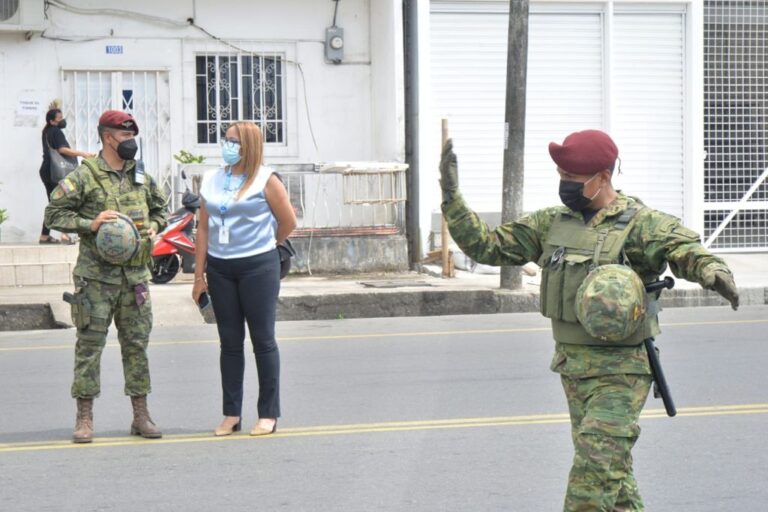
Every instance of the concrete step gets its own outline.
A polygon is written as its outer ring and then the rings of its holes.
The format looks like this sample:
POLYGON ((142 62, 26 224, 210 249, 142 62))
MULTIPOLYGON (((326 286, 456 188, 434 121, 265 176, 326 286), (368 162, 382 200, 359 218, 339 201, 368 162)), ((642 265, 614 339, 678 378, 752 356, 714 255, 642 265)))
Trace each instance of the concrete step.
POLYGON ((7 287, 36 285, 71 284, 71 274, 78 255, 78 245, 0 245, 0 287, 7 287))

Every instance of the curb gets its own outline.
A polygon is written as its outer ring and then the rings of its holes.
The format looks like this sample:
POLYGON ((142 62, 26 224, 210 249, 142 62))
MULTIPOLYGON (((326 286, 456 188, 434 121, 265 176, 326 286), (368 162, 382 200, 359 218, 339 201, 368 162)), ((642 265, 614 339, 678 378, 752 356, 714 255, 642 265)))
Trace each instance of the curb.
MULTIPOLYGON (((277 321, 324 320, 360 318, 427 316, 539 312, 539 291, 511 291, 485 288, 465 289, 420 289, 375 292, 368 290, 357 292, 288 296, 278 298, 277 321)), ((70 326, 69 311, 65 304, 36 303, 32 304, 0 304, 0 331, 48 329, 70 326)), ((155 325, 195 325, 201 321, 198 311, 184 295, 183 299, 171 295, 154 301, 155 325)), ((714 292, 696 288, 667 290, 660 301, 662 308, 685 307, 727 306, 727 302, 714 292)), ((741 306, 768 304, 768 287, 740 288, 741 306)))
MULTIPOLYGON (((339 319, 409 316, 430 316, 534 312, 539 312, 539 294, 531 292, 478 289, 474 290, 433 290, 403 291, 387 293, 349 293, 325 295, 282 297, 278 301, 277 317, 279 321, 339 319)), ((701 289, 675 289, 664 293, 660 302, 662 308, 683 307, 728 306, 728 302, 714 292, 701 289)), ((768 304, 768 286, 740 289, 741 306, 768 304)))
POLYGON ((386 293, 347 293, 328 295, 285 297, 278 300, 277 318, 281 321, 412 316, 433 316, 471 314, 484 314, 538 311, 538 294, 522 292, 498 292, 494 290, 434 290, 402 291, 386 293))

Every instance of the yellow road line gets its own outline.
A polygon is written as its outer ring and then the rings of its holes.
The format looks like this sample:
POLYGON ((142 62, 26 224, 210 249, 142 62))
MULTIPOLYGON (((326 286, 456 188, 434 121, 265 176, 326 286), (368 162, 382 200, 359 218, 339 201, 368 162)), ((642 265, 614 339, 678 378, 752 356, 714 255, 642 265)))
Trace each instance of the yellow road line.
MULTIPOLYGON (((401 332, 387 333, 368 333, 337 335, 300 336, 289 336, 279 337, 279 342, 301 342, 347 340, 410 337, 429 337, 446 336, 502 334, 544 332, 551 331, 551 327, 533 327, 525 328, 487 329, 442 331, 401 332)), ((763 324, 768 323, 768 319, 758 319, 754 320, 736 320, 668 323, 660 325, 664 327, 709 326, 747 324, 763 324)), ((48 345, 5 347, 0 347, 0 352, 9 352, 70 349, 74 349, 74 335, 67 332, 67 336, 72 336, 72 343, 64 345, 48 345)), ((218 343, 218 340, 177 340, 173 341, 151 341, 151 346, 206 345, 218 343)), ((114 348, 119 347, 118 343, 108 343, 106 347, 114 348)))
MULTIPOLYGON (((403 421, 302 427, 281 429, 274 435, 255 438, 243 434, 224 437, 215 437, 208 433, 183 434, 167 435, 158 440, 146 440, 135 437, 96 438, 92 444, 73 444, 70 440, 62 441, 25 442, 0 444, 0 453, 27 452, 72 449, 81 449, 126 446, 147 446, 161 444, 195 443, 210 442, 224 442, 283 438, 346 435, 377 433, 491 427, 558 424, 569 423, 568 413, 553 414, 466 418, 414 421, 403 421)), ((678 410, 678 417, 693 417, 735 415, 768 414, 768 403, 682 408, 678 410)), ((663 409, 646 410, 640 417, 644 419, 658 419, 667 417, 663 409)))

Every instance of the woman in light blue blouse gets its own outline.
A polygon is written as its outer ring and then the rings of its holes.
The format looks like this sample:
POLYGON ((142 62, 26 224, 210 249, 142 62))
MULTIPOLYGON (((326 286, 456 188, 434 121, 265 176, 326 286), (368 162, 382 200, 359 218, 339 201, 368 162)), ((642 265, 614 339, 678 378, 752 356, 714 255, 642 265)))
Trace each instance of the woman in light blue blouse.
POLYGON ((251 122, 238 122, 229 127, 222 142, 222 156, 226 165, 204 175, 200 191, 203 202, 197 236, 195 279, 192 296, 197 303, 204 292, 209 292, 216 318, 220 342, 220 364, 222 383, 224 419, 215 430, 215 436, 229 435, 241 429, 243 389, 245 322, 248 326, 256 361, 259 383, 258 420, 250 435, 263 435, 275 432, 280 410, 279 384, 280 374, 280 358, 275 336, 275 313, 280 284, 280 260, 276 245, 287 239, 296 225, 296 218, 285 188, 272 170, 262 165, 263 141, 260 128, 251 122))

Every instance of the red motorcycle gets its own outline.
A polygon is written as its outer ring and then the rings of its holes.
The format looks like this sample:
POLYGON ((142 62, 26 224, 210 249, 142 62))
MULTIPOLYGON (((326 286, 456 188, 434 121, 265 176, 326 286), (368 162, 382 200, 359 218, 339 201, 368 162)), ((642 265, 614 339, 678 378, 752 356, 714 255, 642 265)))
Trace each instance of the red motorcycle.
MULTIPOLYGON (((165 284, 172 280, 181 268, 184 273, 193 273, 195 262, 195 245, 194 236, 196 225, 196 213, 200 206, 199 196, 191 192, 187 186, 182 198, 182 207, 173 212, 168 221, 168 225, 155 239, 152 251, 153 263, 151 271, 152 276, 151 281, 156 284, 165 284)), ((186 177, 182 171, 182 178, 186 181, 186 177)))

